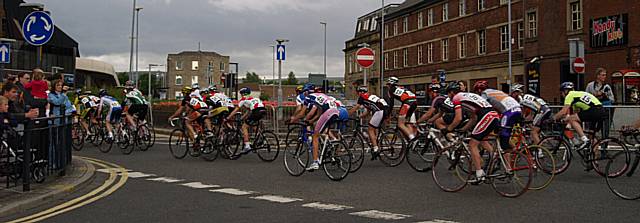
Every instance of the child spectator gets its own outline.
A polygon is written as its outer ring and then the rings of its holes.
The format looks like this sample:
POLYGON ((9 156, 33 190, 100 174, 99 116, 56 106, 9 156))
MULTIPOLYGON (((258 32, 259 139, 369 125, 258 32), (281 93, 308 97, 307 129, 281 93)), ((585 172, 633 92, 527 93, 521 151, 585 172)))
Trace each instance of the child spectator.
POLYGON ((38 72, 36 68, 33 73, 33 80, 25 85, 25 88, 31 92, 32 96, 36 99, 47 99, 47 95, 46 91, 47 91, 49 87, 47 82, 42 79, 44 79, 44 75, 42 72, 38 72))

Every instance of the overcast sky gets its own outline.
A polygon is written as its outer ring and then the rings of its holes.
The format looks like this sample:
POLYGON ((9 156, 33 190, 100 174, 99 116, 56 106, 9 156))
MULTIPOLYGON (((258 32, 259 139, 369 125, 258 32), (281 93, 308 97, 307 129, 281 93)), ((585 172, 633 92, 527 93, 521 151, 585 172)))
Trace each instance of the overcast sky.
MULTIPOLYGON (((287 59, 283 66, 283 74, 293 70, 300 77, 304 77, 308 73, 323 73, 323 31, 320 21, 327 21, 327 72, 329 76, 344 76, 344 57, 342 51, 345 41, 353 37, 357 17, 365 14, 381 6, 381 0, 138 0, 138 6, 143 7, 140 18, 139 69, 146 70, 149 63, 166 64, 167 53, 176 53, 186 50, 197 50, 200 41, 202 51, 214 51, 231 57, 232 62, 240 62, 240 72, 253 71, 270 79, 272 72, 272 57, 271 46, 276 38, 284 38, 292 40, 287 45, 287 59)), ((128 71, 132 9, 133 5, 132 0, 40 0, 51 13, 57 26, 79 42, 81 56, 104 61, 113 64, 117 71, 128 71)), ((398 3, 402 0, 388 0, 384 3, 398 3)))

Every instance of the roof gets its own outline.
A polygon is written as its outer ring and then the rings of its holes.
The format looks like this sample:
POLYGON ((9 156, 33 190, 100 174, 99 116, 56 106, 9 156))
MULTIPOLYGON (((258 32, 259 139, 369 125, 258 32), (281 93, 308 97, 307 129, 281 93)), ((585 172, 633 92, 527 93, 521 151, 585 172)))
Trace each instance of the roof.
POLYGON ((76 58, 76 70, 79 71, 88 71, 113 76, 116 82, 116 85, 120 85, 118 78, 113 65, 110 64, 102 61, 84 58, 76 58))
POLYGON ((387 15, 390 18, 399 17, 397 16, 403 15, 408 12, 410 12, 419 9, 423 6, 432 4, 437 2, 444 1, 442 0, 406 0, 397 7, 390 10, 387 15))
POLYGON ((220 54, 216 52, 210 51, 182 51, 182 52, 175 54, 169 54, 170 56, 173 55, 182 55, 180 56, 189 55, 195 55, 199 54, 208 56, 221 57, 229 57, 220 54))

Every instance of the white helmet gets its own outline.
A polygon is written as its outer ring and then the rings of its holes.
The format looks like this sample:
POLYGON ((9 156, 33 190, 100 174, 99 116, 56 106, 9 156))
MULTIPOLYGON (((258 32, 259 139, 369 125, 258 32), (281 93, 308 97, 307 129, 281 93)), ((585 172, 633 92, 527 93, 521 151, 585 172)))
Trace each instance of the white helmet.
POLYGON ((524 88, 525 86, 521 84, 516 84, 512 86, 511 91, 514 92, 520 92, 524 93, 524 88))
POLYGON ((387 82, 389 84, 395 85, 396 84, 400 81, 399 80, 397 77, 393 77, 393 76, 389 78, 387 82))

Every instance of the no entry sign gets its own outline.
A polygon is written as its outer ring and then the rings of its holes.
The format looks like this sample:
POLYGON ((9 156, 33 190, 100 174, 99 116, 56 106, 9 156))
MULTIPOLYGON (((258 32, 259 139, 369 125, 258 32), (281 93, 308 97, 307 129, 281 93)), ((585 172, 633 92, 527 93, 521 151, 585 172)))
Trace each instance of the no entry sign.
POLYGON ((375 59, 374 52, 372 49, 365 47, 364 48, 360 48, 356 53, 356 58, 359 65, 365 68, 367 68, 371 67, 374 63, 375 59))
POLYGON ((573 63, 573 67, 575 72, 579 74, 584 74, 585 70, 585 60, 581 57, 576 57, 573 63))

